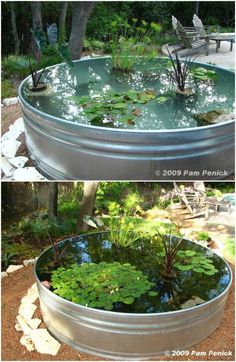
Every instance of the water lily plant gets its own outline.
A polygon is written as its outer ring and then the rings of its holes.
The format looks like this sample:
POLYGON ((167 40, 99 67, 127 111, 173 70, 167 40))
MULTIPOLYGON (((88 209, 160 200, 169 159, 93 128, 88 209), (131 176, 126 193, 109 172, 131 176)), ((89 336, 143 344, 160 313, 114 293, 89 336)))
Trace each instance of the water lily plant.
POLYGON ((157 233, 159 236, 163 246, 163 250, 158 254, 158 259, 163 269, 162 274, 167 277, 173 278, 177 276, 177 271, 191 271, 211 276, 218 272, 213 263, 211 259, 205 256, 200 253, 193 250, 179 250, 183 243, 183 239, 182 238, 176 241, 176 238, 172 237, 171 231, 169 235, 161 235, 157 229, 157 233))

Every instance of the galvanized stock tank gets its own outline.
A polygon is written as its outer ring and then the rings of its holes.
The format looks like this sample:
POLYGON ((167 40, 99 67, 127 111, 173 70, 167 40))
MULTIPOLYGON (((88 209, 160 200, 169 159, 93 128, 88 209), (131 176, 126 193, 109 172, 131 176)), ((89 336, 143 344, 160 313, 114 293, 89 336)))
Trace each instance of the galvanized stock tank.
MULTIPOLYGON (((144 180, 193 179, 197 180, 222 179, 234 172, 234 122, 230 120, 220 124, 200 127, 176 129, 150 130, 108 128, 83 124, 48 114, 45 109, 40 110, 30 105, 22 91, 29 79, 28 77, 21 85, 19 91, 19 97, 22 108, 25 128, 27 146, 37 168, 46 176, 51 179, 64 180, 95 180, 99 179, 108 180, 144 180)), ((88 65, 95 63, 96 59, 80 60, 88 65)), ((221 69, 222 72, 231 73, 233 78, 233 72, 221 69)), ((209 65, 204 65, 210 69, 218 69, 209 65)))
POLYGON ((112 359, 139 360, 151 359, 156 356, 164 354, 168 355, 171 351, 185 349, 194 345, 209 336, 219 325, 223 317, 224 310, 232 278, 230 269, 226 263, 230 277, 228 286, 221 294, 209 301, 195 307, 170 312, 160 313, 123 313, 101 310, 82 306, 66 300, 55 294, 42 285, 37 274, 37 265, 40 261, 40 258, 44 257, 44 252, 39 258, 36 264, 36 277, 38 286, 41 309, 45 323, 50 332, 58 339, 74 348, 84 352, 112 359))

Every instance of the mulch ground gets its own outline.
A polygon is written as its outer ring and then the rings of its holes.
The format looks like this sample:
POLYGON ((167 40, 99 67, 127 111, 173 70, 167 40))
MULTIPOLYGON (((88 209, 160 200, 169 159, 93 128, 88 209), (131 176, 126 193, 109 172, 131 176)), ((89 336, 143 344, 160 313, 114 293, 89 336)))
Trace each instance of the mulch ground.
MULTIPOLYGON (((28 352, 25 347, 20 344, 20 339, 23 333, 15 331, 16 316, 22 298, 35 281, 32 267, 25 267, 17 271, 2 279, 2 353, 1 357, 3 361, 49 361, 53 360, 58 361, 74 361, 79 360, 86 361, 105 360, 102 358, 96 357, 76 351, 64 344, 62 344, 58 354, 54 357, 49 355, 42 355, 37 352, 28 352)), ((225 311, 223 320, 217 330, 206 339, 200 343, 189 349, 189 355, 180 357, 170 357, 164 356, 153 359, 156 361, 168 361, 172 360, 179 361, 191 361, 195 360, 202 361, 220 361, 235 360, 234 353, 234 284, 230 290, 225 311), (215 356, 209 355, 209 351, 218 352, 231 351, 233 356, 215 356), (192 355, 192 351, 201 352, 206 352, 206 356, 198 355, 200 356, 192 355)), ((34 314, 39 318, 41 317, 39 307, 34 314)))

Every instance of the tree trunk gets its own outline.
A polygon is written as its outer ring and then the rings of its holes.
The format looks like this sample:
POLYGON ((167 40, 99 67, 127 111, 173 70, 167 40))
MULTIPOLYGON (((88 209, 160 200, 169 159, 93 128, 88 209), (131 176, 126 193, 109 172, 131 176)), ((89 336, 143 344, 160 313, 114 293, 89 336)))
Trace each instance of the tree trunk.
POLYGON ((199 13, 199 1, 195 1, 195 10, 194 12, 198 17, 199 13))
POLYGON ((77 2, 73 2, 73 6, 72 25, 69 42, 69 46, 73 60, 82 58, 81 57, 82 51, 85 34, 88 20, 91 12, 95 6, 96 2, 94 1, 87 2, 75 1, 77 2))
POLYGON ((49 195, 48 210, 48 214, 49 220, 53 221, 56 219, 57 215, 58 197, 58 183, 56 182, 50 182, 49 185, 49 195))
POLYGON ((12 30, 15 46, 15 54, 17 55, 19 54, 20 42, 18 35, 16 21, 15 6, 14 2, 10 2, 11 21, 12 29, 12 30))
POLYGON ((32 17, 32 21, 33 29, 36 29, 38 27, 42 28, 42 24, 41 9, 41 2, 39 1, 32 1, 31 3, 32 17))
POLYGON ((84 216, 87 215, 92 216, 93 214, 94 205, 96 196, 97 189, 98 187, 99 181, 84 181, 84 186, 82 202, 81 210, 80 211, 78 221, 78 231, 87 231, 88 227, 88 226, 83 220, 84 216))
POLYGON ((64 42, 66 39, 66 35, 65 26, 67 11, 68 6, 68 2, 63 1, 61 7, 59 19, 59 42, 64 42))

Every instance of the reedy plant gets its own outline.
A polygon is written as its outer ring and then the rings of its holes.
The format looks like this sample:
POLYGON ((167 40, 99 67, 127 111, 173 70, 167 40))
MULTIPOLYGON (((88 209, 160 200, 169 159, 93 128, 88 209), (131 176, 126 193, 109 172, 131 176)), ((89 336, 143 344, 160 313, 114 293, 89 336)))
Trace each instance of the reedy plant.
POLYGON ((137 19, 132 19, 132 23, 130 25, 127 21, 123 21, 122 18, 112 22, 111 46, 112 52, 112 64, 114 69, 120 70, 124 72, 131 72, 137 64, 144 64, 156 56, 156 52, 151 49, 148 49, 152 42, 151 39, 155 33, 159 33, 161 29, 159 25, 153 22, 149 24, 143 20, 141 21, 141 25, 137 27, 137 19))

